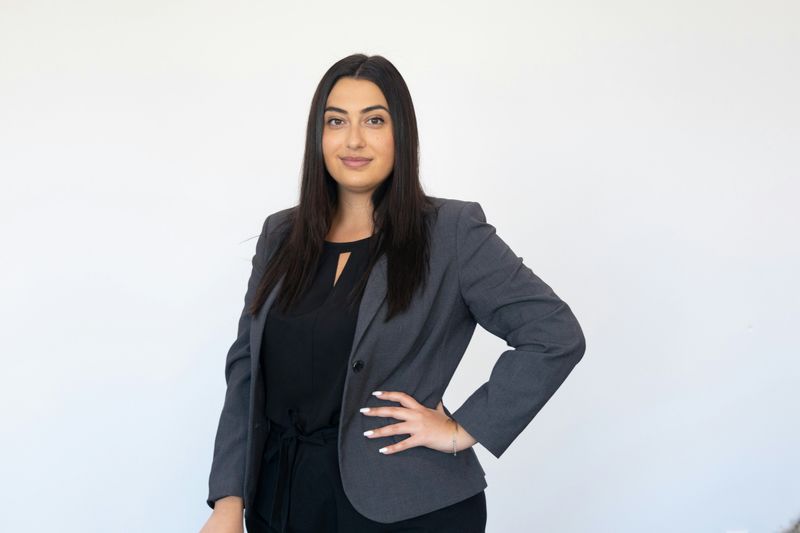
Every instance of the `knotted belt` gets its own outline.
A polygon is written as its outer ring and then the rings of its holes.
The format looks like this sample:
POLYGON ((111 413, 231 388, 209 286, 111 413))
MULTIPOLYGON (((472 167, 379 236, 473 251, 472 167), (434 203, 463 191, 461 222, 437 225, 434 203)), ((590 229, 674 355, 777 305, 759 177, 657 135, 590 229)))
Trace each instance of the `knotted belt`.
POLYGON ((278 473, 274 489, 275 498, 270 517, 270 526, 284 533, 288 530, 287 525, 289 515, 291 488, 291 484, 295 471, 295 461, 298 443, 301 441, 317 445, 324 446, 326 442, 338 437, 338 426, 330 426, 308 433, 303 432, 292 411, 292 425, 286 428, 272 421, 270 431, 278 430, 280 434, 280 442, 278 454, 278 473))

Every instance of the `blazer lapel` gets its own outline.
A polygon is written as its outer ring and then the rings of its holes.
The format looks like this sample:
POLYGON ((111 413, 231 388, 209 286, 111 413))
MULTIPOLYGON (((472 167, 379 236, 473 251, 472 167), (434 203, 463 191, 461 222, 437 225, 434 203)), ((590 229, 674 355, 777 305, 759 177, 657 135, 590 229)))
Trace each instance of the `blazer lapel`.
POLYGON ((252 319, 250 331, 251 364, 252 376, 257 376, 260 363, 260 359, 261 343, 267 314, 271 306, 276 298, 284 280, 285 274, 278 281, 269 294, 256 315, 252 319))
POLYGON ((354 336, 348 364, 352 363, 355 354, 359 344, 367 328, 375 316, 381 305, 387 296, 387 260, 385 252, 378 258, 369 275, 360 304, 354 336))

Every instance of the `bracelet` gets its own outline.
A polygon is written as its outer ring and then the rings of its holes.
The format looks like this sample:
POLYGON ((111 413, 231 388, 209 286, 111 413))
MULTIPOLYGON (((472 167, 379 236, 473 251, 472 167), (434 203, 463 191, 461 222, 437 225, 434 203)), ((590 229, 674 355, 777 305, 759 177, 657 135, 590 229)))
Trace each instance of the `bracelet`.
POLYGON ((457 456, 456 447, 456 436, 458 429, 458 423, 455 419, 451 419, 455 425, 455 428, 452 439, 453 449, 453 456, 457 456))

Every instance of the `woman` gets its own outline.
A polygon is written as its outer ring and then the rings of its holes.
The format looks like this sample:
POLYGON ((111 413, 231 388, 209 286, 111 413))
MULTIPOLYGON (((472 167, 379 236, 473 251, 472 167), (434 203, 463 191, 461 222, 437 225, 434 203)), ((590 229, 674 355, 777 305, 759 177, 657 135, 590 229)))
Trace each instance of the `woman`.
POLYGON ((268 215, 258 240, 236 339, 227 354, 225 370, 227 389, 216 437, 207 504, 214 510, 203 533, 242 531, 242 511, 249 532, 483 532, 486 524, 485 474, 472 447, 477 441, 499 458, 570 373, 585 351, 583 332, 570 309, 496 234, 478 203, 424 195, 418 175, 418 137, 412 100, 401 76, 386 58, 357 54, 339 60, 323 77, 312 100, 299 205, 268 215), (502 353, 488 380, 451 414, 440 401, 478 323, 515 348, 502 353))

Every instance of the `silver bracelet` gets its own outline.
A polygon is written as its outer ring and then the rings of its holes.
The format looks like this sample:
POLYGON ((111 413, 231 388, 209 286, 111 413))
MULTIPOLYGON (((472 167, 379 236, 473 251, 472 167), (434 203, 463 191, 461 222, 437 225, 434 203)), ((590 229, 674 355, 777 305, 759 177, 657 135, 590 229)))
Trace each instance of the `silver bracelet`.
POLYGON ((452 440, 453 448, 453 456, 457 456, 456 447, 456 436, 458 429, 458 422, 451 418, 455 425, 455 430, 453 434, 452 440))

